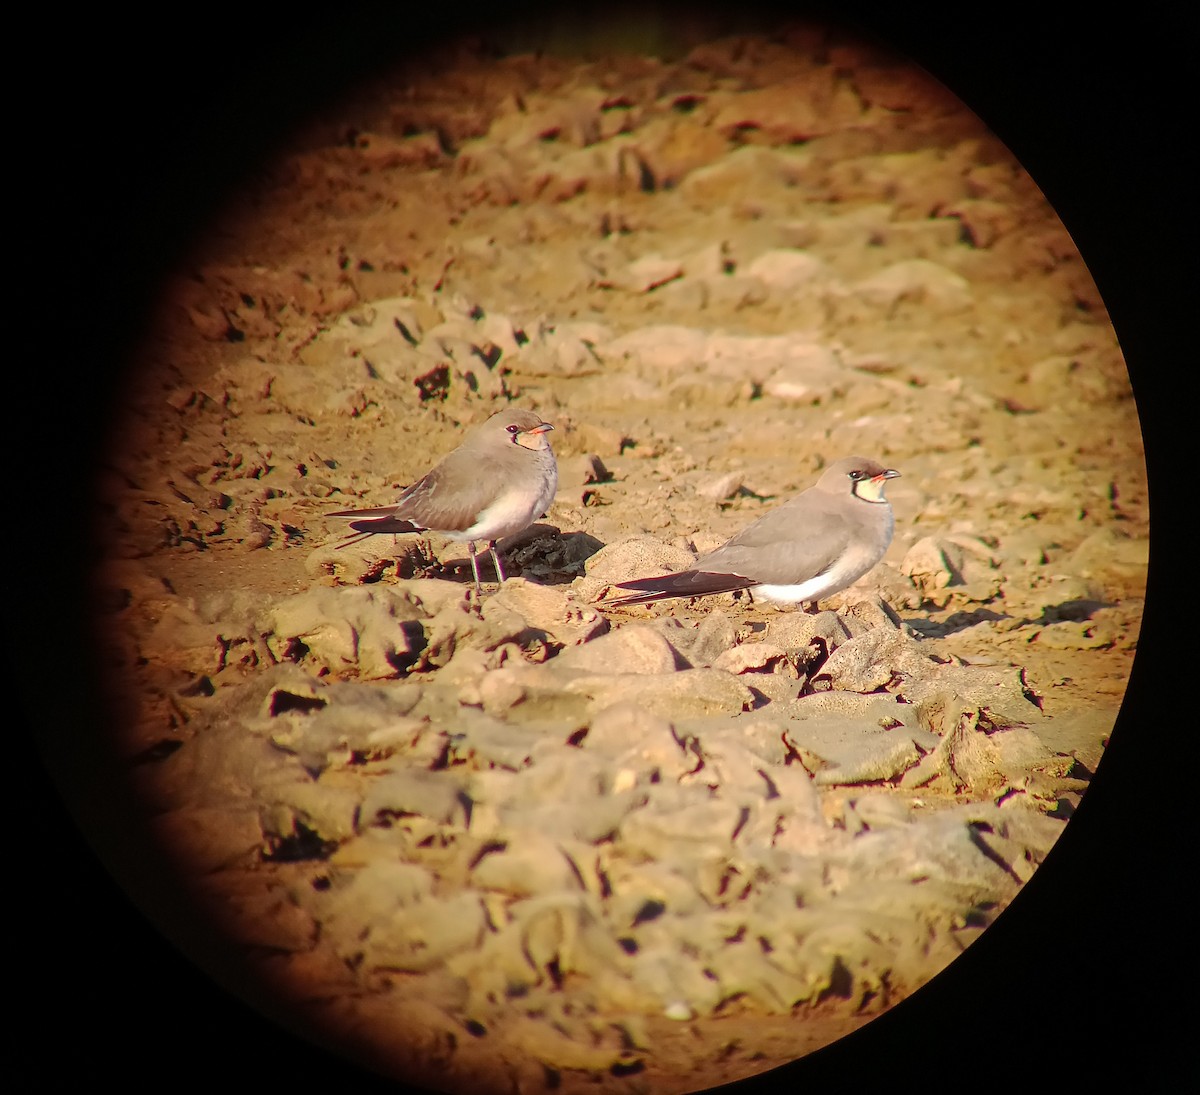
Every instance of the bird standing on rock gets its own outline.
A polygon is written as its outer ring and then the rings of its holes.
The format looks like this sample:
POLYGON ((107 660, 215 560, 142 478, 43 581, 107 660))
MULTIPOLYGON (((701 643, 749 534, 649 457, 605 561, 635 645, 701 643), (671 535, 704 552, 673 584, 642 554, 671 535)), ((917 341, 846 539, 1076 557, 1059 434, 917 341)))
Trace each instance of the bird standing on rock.
POLYGON ((461 444, 419 480, 404 489, 395 504, 372 509, 336 511, 327 516, 349 519, 353 534, 337 545, 340 549, 372 535, 435 532, 468 546, 477 597, 482 595, 475 542, 486 540, 501 584, 505 579, 495 541, 524 530, 546 511, 558 488, 557 462, 546 435, 554 427, 529 410, 512 408, 500 411, 468 430, 461 444))
POLYGON ((601 603, 607 607, 746 590, 772 601, 791 603, 815 602, 853 584, 881 560, 893 537, 895 517, 883 491, 888 480, 901 474, 871 459, 854 456, 831 463, 813 486, 754 522, 717 549, 700 558, 691 570, 616 584, 614 588, 630 593, 601 603))

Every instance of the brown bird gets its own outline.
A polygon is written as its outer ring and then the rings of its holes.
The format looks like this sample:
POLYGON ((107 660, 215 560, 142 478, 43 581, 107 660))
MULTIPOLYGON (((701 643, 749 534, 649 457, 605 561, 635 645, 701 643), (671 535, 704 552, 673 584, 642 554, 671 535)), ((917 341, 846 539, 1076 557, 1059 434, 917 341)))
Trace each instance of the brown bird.
POLYGON ((631 591, 629 595, 602 602, 607 606, 637 604, 670 598, 699 596, 746 589, 769 600, 790 603, 814 602, 850 586, 875 565, 886 552, 894 533, 894 515, 883 492, 887 481, 900 473, 864 457, 848 457, 831 464, 813 486, 759 519, 718 548, 697 560, 696 567, 686 571, 616 584, 615 589, 631 591))
POLYGON ((529 410, 513 408, 500 411, 468 430, 461 444, 419 480, 404 489, 395 504, 374 509, 337 511, 327 516, 349 519, 354 533, 336 546, 343 548, 372 535, 435 532, 457 542, 467 542, 477 595, 482 595, 475 542, 487 541, 499 582, 506 580, 496 548, 496 540, 522 531, 544 513, 557 491, 557 464, 546 434, 554 427, 529 410))

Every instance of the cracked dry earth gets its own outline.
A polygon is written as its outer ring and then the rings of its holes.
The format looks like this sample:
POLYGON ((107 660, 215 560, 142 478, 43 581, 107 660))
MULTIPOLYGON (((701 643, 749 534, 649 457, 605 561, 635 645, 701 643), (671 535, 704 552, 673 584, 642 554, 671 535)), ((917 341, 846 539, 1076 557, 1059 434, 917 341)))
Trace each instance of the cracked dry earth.
POLYGON ((146 840, 171 850, 201 929, 221 938, 299 1030, 382 1073, 452 1091, 687 1091, 762 1071, 840 1037, 919 988, 977 937, 1035 871, 1085 793, 1126 687, 1142 612, 1149 527, 1140 433, 1123 360, 1099 296, 1069 237, 1021 167, 957 100, 902 61, 807 27, 778 34, 703 41, 680 58, 492 56, 464 46, 394 72, 316 122, 223 216, 167 290, 100 487, 109 550, 101 573, 102 617, 124 722, 119 748, 146 816, 146 840), (814 481, 823 464, 846 454, 872 455, 903 473, 889 487, 898 531, 884 562, 814 615, 721 597, 612 611, 601 602, 609 583, 681 566, 814 481), (513 402, 552 421, 561 487, 543 521, 503 545, 512 578, 473 607, 465 550, 433 537, 335 550, 334 509, 385 504, 454 445, 464 427, 513 402))

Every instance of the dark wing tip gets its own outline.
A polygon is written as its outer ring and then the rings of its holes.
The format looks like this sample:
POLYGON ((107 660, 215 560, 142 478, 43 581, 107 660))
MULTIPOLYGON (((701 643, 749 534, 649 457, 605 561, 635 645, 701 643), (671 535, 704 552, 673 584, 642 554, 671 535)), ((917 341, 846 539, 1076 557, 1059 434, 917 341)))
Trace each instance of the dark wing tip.
MULTIPOLYGON (((648 603, 672 597, 674 594, 662 591, 647 591, 614 598, 606 598, 599 603, 605 607, 616 607, 637 604, 648 603)), ((615 590, 623 587, 614 586, 615 590)))
MULTIPOLYGON (((375 518, 352 520, 349 526, 353 533, 339 543, 337 547, 343 547, 372 535, 387 534, 400 535, 426 532, 426 528, 413 522, 392 517, 375 518)), ((331 514, 327 516, 357 516, 354 512, 343 514, 331 514)))
POLYGON ((614 584, 613 589, 632 591, 630 595, 602 601, 605 606, 615 606, 644 603, 671 598, 703 596, 749 588, 759 583, 753 580, 734 574, 691 570, 628 582, 614 584))

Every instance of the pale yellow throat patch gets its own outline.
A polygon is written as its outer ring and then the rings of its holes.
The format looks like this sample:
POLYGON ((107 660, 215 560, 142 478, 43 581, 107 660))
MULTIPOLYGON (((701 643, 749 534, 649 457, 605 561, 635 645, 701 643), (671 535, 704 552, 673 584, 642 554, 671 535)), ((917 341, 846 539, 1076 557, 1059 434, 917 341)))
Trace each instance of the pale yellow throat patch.
POLYGON ((885 502, 884 491, 887 481, 884 477, 860 480, 855 486, 854 490, 858 497, 870 502, 885 502))
POLYGON ((522 432, 515 435, 515 442, 523 447, 535 451, 544 451, 549 449, 549 442, 543 429, 536 432, 522 432))

